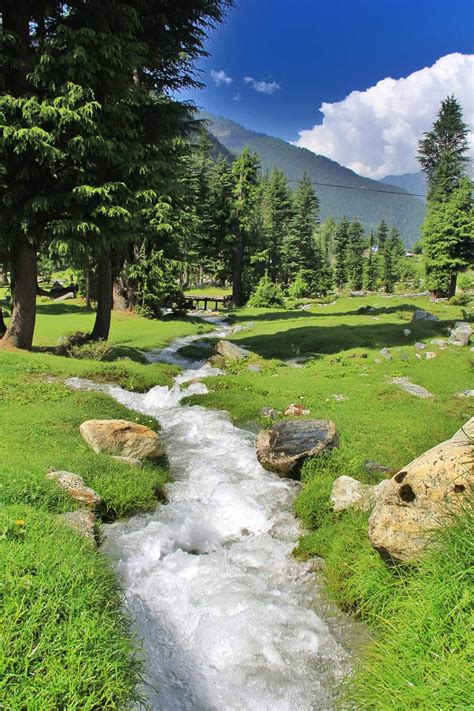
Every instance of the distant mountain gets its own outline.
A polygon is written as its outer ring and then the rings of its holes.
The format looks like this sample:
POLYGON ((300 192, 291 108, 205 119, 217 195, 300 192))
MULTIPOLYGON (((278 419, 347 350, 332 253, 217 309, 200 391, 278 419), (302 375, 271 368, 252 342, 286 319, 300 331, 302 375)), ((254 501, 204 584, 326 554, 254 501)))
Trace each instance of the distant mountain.
MULTIPOLYGON (((420 171, 416 173, 410 173, 399 175, 388 175, 380 180, 385 184, 397 186, 406 190, 410 193, 420 196, 425 196, 427 192, 426 179, 423 173, 420 171)), ((424 201, 424 197, 420 197, 419 199, 424 201)))
POLYGON ((390 225, 397 226, 406 245, 410 246, 418 240, 420 227, 424 217, 424 206, 419 199, 409 196, 403 188, 364 178, 334 161, 303 148, 299 148, 280 139, 247 129, 231 120, 204 112, 200 116, 208 121, 208 128, 220 143, 234 155, 239 154, 244 147, 248 146, 259 154, 263 170, 270 170, 275 166, 285 173, 293 188, 306 170, 314 183, 325 183, 326 185, 314 185, 321 204, 321 220, 331 216, 338 220, 344 216, 361 220, 367 229, 375 229, 383 219, 390 225))

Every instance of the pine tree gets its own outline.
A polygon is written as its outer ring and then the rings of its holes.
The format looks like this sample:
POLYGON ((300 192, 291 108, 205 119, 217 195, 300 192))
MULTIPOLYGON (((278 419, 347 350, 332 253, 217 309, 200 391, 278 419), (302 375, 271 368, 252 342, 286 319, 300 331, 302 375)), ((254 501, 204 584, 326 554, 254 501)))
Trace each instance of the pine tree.
POLYGON ((469 239, 465 232, 465 225, 470 223, 472 207, 472 185, 466 176, 468 142, 467 138, 468 130, 463 120, 461 106, 452 95, 443 101, 432 131, 427 133, 419 143, 418 159, 428 180, 428 210, 422 230, 423 236, 423 249, 428 287, 436 296, 454 296, 456 289, 457 273, 465 267, 465 256, 469 239))
POLYGON ((335 283, 338 289, 341 290, 345 287, 348 281, 348 267, 347 260, 348 256, 349 234, 350 223, 347 218, 343 218, 337 227, 335 238, 335 252, 334 261, 335 283))
POLYGON ((385 246, 388 236, 388 227, 384 220, 382 220, 377 229, 376 236, 376 245, 379 252, 382 252, 385 246))
POLYGON ((320 266, 319 253, 316 249, 315 238, 315 232, 319 210, 319 202, 310 179, 306 173, 295 190, 293 205, 293 215, 290 223, 289 234, 285 244, 285 265, 286 279, 291 281, 300 270, 317 272, 320 266))
POLYGON ((460 103, 453 95, 443 100, 436 120, 431 131, 424 134, 424 138, 419 141, 418 160, 426 176, 428 183, 428 201, 441 201, 447 199, 451 192, 457 188, 462 177, 466 174, 468 142, 468 127, 464 122, 460 103))
POLYGON ((363 256, 365 244, 364 243, 364 227, 358 220, 354 220, 351 224, 348 231, 349 237, 349 243, 347 259, 347 269, 349 281, 352 288, 356 291, 362 289, 363 283, 363 256))
POLYGON ((274 169, 265 181, 263 187, 263 198, 262 202, 263 224, 267 244, 266 248, 267 254, 266 262, 269 276, 274 281, 282 278, 282 272, 283 252, 285 243, 288 238, 289 227, 293 209, 291 191, 286 177, 279 169, 274 169))
POLYGON ((368 256, 365 264, 364 281, 364 285, 367 290, 374 291, 377 289, 378 275, 378 261, 376 253, 374 252, 375 240, 373 232, 371 230, 369 240, 368 256))
POLYGON ((433 201, 429 203, 427 216, 423 225, 423 240, 426 263, 426 275, 428 289, 436 296, 455 295, 457 274, 474 262, 474 245, 473 241, 474 225, 473 184, 468 178, 463 178, 456 189, 451 193, 448 200, 440 202, 433 201))
POLYGON ((257 154, 244 147, 243 153, 232 163, 232 173, 234 181, 233 194, 232 225, 232 284, 233 288, 232 299, 235 306, 241 306, 245 303, 246 291, 243 280, 244 264, 256 232, 258 202, 259 198, 259 160, 257 154))

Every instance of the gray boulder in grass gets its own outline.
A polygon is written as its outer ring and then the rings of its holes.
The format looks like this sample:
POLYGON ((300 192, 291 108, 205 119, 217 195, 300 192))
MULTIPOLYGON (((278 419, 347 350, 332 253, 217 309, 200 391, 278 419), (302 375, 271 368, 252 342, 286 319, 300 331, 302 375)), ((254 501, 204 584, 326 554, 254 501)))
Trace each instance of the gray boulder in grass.
POLYGON ((316 456, 326 451, 338 446, 338 436, 335 423, 330 420, 286 420, 277 423, 270 428, 261 431, 257 438, 257 458, 264 468, 285 475, 293 473, 306 457, 316 456))
POLYGON ((149 427, 125 420, 90 420, 80 424, 80 432, 87 445, 96 453, 103 453, 115 456, 133 458, 138 460, 159 458, 164 451, 158 434, 149 427))
POLYGON ((473 332, 472 328, 468 322, 457 322, 454 327, 448 340, 449 344, 462 347, 463 346, 468 346, 470 341, 471 336, 473 332))

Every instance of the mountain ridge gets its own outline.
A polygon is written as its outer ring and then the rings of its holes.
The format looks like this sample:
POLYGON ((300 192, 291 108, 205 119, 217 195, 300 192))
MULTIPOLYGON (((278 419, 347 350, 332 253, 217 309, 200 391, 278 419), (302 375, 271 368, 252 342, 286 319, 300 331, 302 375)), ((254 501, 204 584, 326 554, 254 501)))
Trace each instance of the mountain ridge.
POLYGON ((375 229, 382 219, 398 228, 406 245, 410 246, 418 240, 421 226, 424 216, 424 205, 420 199, 412 196, 402 187, 363 177, 333 160, 287 142, 281 139, 248 129, 230 119, 202 111, 199 116, 206 121, 209 131, 231 154, 236 155, 246 146, 256 151, 260 158, 263 172, 276 167, 284 172, 293 188, 306 171, 314 184, 321 206, 321 220, 326 219, 331 216, 338 221, 344 217, 360 219, 367 229, 375 229))

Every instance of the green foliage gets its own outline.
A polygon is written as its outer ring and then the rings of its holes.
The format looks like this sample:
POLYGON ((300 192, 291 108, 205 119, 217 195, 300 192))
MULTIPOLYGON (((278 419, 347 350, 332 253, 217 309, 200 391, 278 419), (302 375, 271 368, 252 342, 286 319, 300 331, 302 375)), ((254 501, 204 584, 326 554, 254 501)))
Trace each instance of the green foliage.
POLYGON ((281 287, 277 284, 273 283, 268 275, 264 275, 260 280, 256 290, 251 296, 248 302, 249 306, 257 307, 261 308, 282 307, 284 306, 284 295, 281 287))
POLYGON ((305 277, 307 273, 305 270, 300 270, 296 275, 293 281, 290 285, 288 291, 288 295, 292 298, 298 299, 311 296, 311 291, 310 284, 305 277))
POLYGON ((439 202, 433 201, 429 203, 427 216, 423 226, 423 242, 426 270, 427 285, 430 290, 439 295, 454 295, 455 291, 457 273, 461 270, 467 268, 472 261, 472 236, 474 232, 474 204, 472 196, 472 182, 467 178, 463 178, 457 188, 453 190, 447 199, 439 202))
POLYGON ((136 251, 134 262, 129 266, 129 283, 135 297, 137 309, 141 315, 147 318, 156 318, 160 316, 162 307, 174 305, 181 307, 184 303, 184 296, 178 282, 177 265, 169 260, 165 259, 163 252, 150 247, 145 240, 136 251))
POLYGON ((348 219, 343 217, 337 228, 335 236, 335 282, 338 289, 343 289, 346 284, 348 279, 347 264, 347 258, 349 239, 349 229, 350 225, 348 219))
POLYGON ((292 280, 301 269, 308 271, 317 270, 320 257, 316 250, 315 237, 315 231, 319 210, 319 203, 308 175, 304 174, 295 191, 293 202, 293 213, 290 224, 287 238, 284 245, 284 252, 285 272, 287 279, 292 280))

